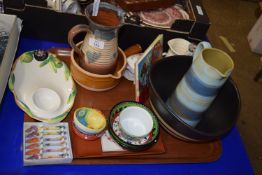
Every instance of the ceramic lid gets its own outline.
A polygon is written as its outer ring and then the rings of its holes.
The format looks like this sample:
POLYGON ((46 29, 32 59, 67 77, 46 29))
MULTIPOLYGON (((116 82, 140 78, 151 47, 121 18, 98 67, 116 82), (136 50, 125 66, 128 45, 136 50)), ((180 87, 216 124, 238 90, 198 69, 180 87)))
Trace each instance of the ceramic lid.
POLYGON ((74 114, 74 122, 75 126, 79 128, 83 131, 90 134, 95 134, 101 132, 106 126, 106 121, 105 117, 102 112, 96 109, 86 107, 82 107, 77 109, 74 114))

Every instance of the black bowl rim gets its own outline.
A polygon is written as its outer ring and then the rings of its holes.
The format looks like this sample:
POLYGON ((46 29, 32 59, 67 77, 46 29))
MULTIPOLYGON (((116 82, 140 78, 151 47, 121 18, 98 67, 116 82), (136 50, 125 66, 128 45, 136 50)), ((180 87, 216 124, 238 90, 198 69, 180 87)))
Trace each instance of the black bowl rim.
MULTIPOLYGON (((187 124, 174 113, 170 108, 166 106, 163 100, 157 92, 154 85, 152 81, 151 74, 152 71, 156 66, 172 59, 180 58, 182 59, 186 57, 190 57, 193 58, 190 56, 173 56, 171 57, 167 57, 157 61, 153 66, 150 72, 149 81, 150 87, 154 94, 158 99, 164 109, 166 109, 167 112, 173 116, 175 116, 176 120, 177 120, 185 126, 191 131, 189 132, 194 132, 202 136, 209 137, 209 139, 205 139, 203 140, 208 140, 215 139, 218 137, 222 136, 231 130, 234 125, 239 117, 240 112, 241 108, 241 99, 239 91, 236 84, 230 76, 227 81, 228 81, 231 83, 235 90, 237 96, 238 102, 237 113, 235 118, 230 127, 229 127, 225 129, 219 133, 211 134, 198 130, 195 128, 187 124)), ((204 139, 198 139, 197 140, 201 141, 204 139)), ((165 119, 161 116, 159 116, 163 119, 165 119)), ((177 130, 171 126, 174 130, 177 130)), ((189 137, 191 136, 187 136, 185 137, 189 137)), ((183 133, 182 135, 184 135, 183 133)), ((194 140, 196 140, 195 138, 194 140)))
POLYGON ((122 143, 127 146, 123 146, 123 147, 134 150, 138 150, 145 149, 150 147, 157 142, 159 137, 160 131, 158 120, 156 116, 155 117, 155 113, 146 106, 143 104, 135 101, 131 101, 132 100, 128 101, 122 101, 114 105, 111 110, 108 117, 107 116, 107 121, 108 129, 110 133, 112 136, 113 138, 113 134, 119 140, 121 140, 121 143, 120 141, 116 142, 121 145, 122 145, 122 143), (131 103, 138 104, 142 106, 151 114, 155 121, 157 131, 156 131, 157 133, 154 139, 153 137, 152 140, 149 142, 145 144, 141 145, 136 145, 128 143, 124 141, 115 134, 111 125, 111 121, 110 123, 112 113, 114 109, 122 103, 131 103))

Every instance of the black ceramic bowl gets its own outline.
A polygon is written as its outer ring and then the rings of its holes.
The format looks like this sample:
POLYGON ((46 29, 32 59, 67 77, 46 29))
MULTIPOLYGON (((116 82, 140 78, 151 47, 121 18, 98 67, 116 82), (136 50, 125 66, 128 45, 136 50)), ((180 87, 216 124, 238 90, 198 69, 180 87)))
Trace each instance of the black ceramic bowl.
POLYGON ((240 102, 240 96, 237 88, 235 84, 231 78, 229 78, 220 91, 216 98, 206 112, 202 116, 200 121, 196 127, 194 128, 184 122, 179 118, 179 114, 168 106, 166 104, 166 100, 172 93, 176 86, 182 78, 191 65, 192 61, 192 57, 186 56, 175 56, 162 59, 152 66, 149 79, 150 85, 150 103, 152 108, 159 120, 162 127, 168 132, 172 135, 179 138, 184 140, 198 142, 209 141, 220 138, 229 132, 232 128, 236 124, 240 110, 241 103, 240 102))

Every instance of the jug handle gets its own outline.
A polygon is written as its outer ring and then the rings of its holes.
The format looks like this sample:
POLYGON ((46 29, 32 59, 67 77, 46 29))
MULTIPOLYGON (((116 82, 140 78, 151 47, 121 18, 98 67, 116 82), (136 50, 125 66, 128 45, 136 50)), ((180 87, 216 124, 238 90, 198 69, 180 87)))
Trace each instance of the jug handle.
POLYGON ((197 45, 193 55, 193 61, 194 61, 202 50, 206 48, 211 48, 212 47, 210 43, 205 41, 200 42, 198 45, 197 45))
POLYGON ((79 47, 77 47, 74 41, 75 36, 80 33, 84 32, 88 33, 92 33, 91 32, 88 25, 83 24, 79 24, 71 28, 69 32, 68 33, 68 42, 70 45, 75 51, 75 52, 81 56, 83 56, 83 53, 79 47))

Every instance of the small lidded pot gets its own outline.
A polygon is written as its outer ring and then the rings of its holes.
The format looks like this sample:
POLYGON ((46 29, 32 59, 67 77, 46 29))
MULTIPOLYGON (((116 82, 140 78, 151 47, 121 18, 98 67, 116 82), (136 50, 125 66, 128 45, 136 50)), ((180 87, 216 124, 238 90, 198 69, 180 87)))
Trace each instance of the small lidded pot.
POLYGON ((119 117, 120 117, 119 121, 120 129, 125 137, 131 140, 134 140, 139 139, 145 137, 152 131, 153 127, 153 120, 151 115, 148 111, 143 108, 136 106, 131 106, 126 108, 122 111, 121 112, 119 117))
POLYGON ((102 136, 105 130, 106 126, 106 119, 103 113, 100 111, 96 109, 84 107, 83 107, 75 110, 73 122, 73 129, 76 134, 77 135, 83 139, 88 140, 95 140, 102 136))

